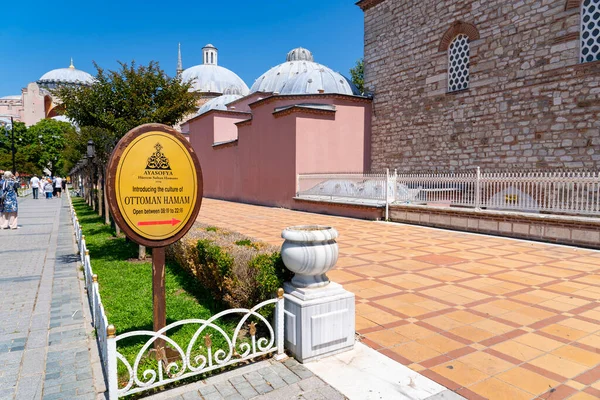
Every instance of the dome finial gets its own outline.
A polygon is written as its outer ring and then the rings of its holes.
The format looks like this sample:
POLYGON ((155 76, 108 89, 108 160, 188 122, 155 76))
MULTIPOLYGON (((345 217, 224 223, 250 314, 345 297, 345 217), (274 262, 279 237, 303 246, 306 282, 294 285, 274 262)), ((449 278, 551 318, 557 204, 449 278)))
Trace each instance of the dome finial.
POLYGON ((305 48, 299 47, 292 50, 287 54, 286 61, 290 62, 291 61, 307 61, 314 62, 314 58, 311 52, 305 48))
POLYGON ((70 64, 69 68, 71 69, 75 69, 73 62, 73 58, 71 56, 70 60, 70 64))
POLYGON ((218 65, 218 50, 216 47, 211 44, 207 44, 207 45, 203 47, 203 64, 208 65, 218 65))

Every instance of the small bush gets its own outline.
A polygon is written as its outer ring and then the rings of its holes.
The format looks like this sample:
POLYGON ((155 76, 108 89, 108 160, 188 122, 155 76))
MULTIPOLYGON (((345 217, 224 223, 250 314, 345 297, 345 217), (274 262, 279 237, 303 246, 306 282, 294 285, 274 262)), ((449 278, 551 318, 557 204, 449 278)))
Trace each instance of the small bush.
POLYGON ((211 241, 207 239, 197 241, 198 259, 202 268, 196 270, 198 275, 200 275, 200 280, 205 283, 205 286, 209 286, 211 292, 219 297, 216 298, 222 298, 224 294, 223 276, 230 276, 233 263, 232 257, 211 241))
POLYGON ((252 247, 258 250, 258 246, 250 240, 249 239, 245 239, 243 240, 239 240, 235 242, 236 245, 241 246, 252 247))
POLYGON ((255 241, 241 234, 223 229, 203 225, 197 223, 184 238, 167 249, 168 257, 175 260, 181 267, 191 272, 200 283, 209 290, 216 300, 223 302, 226 306, 234 308, 250 308, 263 301, 274 297, 278 288, 282 287, 284 281, 290 280, 292 275, 285 267, 281 259, 278 247, 255 241))

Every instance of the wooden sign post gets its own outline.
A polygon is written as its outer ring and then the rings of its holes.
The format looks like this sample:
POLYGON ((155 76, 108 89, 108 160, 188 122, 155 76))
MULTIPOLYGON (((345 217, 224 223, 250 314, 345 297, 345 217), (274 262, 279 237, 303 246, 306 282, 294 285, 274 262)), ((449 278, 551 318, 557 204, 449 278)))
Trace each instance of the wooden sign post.
POLYGON ((140 245, 152 248, 153 326, 155 332, 166 326, 165 277, 165 247, 177 241, 187 233, 195 221, 201 206, 203 181, 200 164, 195 152, 185 137, 175 130, 162 124, 145 124, 130 130, 118 143, 111 156, 108 166, 107 183, 107 193, 110 209, 118 225, 128 238, 140 245))

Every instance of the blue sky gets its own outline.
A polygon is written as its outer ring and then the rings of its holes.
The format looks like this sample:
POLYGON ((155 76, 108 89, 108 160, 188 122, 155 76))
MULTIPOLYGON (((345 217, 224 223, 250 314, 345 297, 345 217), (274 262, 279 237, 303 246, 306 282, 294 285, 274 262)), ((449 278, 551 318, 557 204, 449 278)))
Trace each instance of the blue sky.
POLYGON ((156 60, 169 75, 175 74, 177 56, 177 43, 181 42, 184 69, 201 63, 201 47, 210 42, 219 49, 219 64, 236 72, 249 86, 267 69, 284 61, 288 50, 301 46, 313 51, 316 61, 348 76, 348 71, 363 54, 363 14, 353 0, 260 0, 182 1, 130 0, 72 1, 10 0, 2 6, 2 21, 0 25, 0 96, 19 94, 22 87, 51 69, 67 67, 72 56, 76 67, 95 75, 93 60, 106 69, 117 69, 117 60, 147 64, 151 60, 156 60))

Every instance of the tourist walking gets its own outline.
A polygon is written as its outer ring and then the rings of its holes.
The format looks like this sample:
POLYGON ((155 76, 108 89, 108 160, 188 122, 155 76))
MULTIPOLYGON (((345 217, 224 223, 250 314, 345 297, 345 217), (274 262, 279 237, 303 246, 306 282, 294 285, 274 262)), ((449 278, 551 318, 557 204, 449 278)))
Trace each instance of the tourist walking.
POLYGON ((53 184, 52 179, 48 178, 45 184, 44 185, 44 190, 46 197, 46 199, 52 199, 53 188, 53 184))
POLYGON ((39 181, 38 185, 39 193, 43 193, 44 191, 45 178, 44 180, 43 176, 39 181))
POLYGON ((17 189, 19 184, 10 170, 4 173, 2 185, 0 188, 0 196, 2 199, 2 216, 0 228, 3 229, 18 229, 17 220, 18 208, 17 189))
POLYGON ((62 190, 62 185, 63 179, 60 177, 56 177, 54 183, 55 193, 58 198, 61 198, 62 190))
POLYGON ((33 199, 38 199, 39 197, 39 182, 40 182, 39 178, 35 175, 34 174, 30 181, 30 186, 32 189, 33 199))

